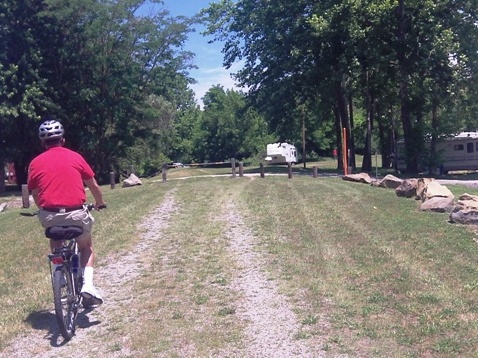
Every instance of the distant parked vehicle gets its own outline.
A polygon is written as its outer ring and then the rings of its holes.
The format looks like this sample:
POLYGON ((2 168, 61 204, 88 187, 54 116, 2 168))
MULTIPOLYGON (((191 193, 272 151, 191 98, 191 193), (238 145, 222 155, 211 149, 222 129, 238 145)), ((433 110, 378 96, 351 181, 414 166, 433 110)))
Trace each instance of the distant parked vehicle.
POLYGON ((293 164, 297 163, 297 150, 295 146, 291 144, 287 143, 272 143, 267 145, 267 155, 265 159, 269 164, 286 164, 290 163, 293 164))
MULTIPOLYGON (((436 150, 440 159, 439 166, 440 171, 442 174, 446 174, 450 171, 467 170, 478 170, 478 132, 462 132, 454 136, 441 140, 437 144, 436 150)), ((405 152, 405 144, 403 140, 397 142, 397 170, 402 171, 406 169, 405 152)), ((426 143, 429 147, 429 142, 426 143)))
POLYGON ((7 182, 9 184, 16 184, 16 175, 14 165, 13 163, 7 163, 4 168, 4 178, 7 182))

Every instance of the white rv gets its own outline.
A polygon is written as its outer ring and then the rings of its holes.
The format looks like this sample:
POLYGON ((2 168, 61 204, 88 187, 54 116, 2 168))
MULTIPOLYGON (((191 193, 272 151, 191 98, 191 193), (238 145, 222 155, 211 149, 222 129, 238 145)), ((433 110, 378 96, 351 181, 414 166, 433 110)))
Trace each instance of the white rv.
POLYGON ((270 144, 267 144, 267 155, 265 159, 269 164, 282 164, 289 163, 293 164, 297 163, 297 150, 295 146, 287 143, 274 143, 270 144))
MULTIPOLYGON (((478 132, 462 132, 450 138, 438 141, 436 150, 439 157, 439 163, 440 171, 445 174, 450 171, 467 170, 478 170, 478 132)), ((405 153, 405 148, 403 140, 397 143, 397 170, 406 170, 405 153)))

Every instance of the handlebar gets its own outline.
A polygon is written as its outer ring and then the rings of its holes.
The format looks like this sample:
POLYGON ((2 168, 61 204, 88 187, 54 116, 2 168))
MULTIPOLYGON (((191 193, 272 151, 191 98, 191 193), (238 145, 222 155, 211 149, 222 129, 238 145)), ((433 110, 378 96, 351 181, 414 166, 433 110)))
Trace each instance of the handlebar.
MULTIPOLYGON (((86 206, 88 211, 96 210, 95 209, 95 204, 87 204, 86 206)), ((108 208, 107 207, 106 203, 105 205, 102 205, 97 208, 98 211, 104 209, 108 208)))

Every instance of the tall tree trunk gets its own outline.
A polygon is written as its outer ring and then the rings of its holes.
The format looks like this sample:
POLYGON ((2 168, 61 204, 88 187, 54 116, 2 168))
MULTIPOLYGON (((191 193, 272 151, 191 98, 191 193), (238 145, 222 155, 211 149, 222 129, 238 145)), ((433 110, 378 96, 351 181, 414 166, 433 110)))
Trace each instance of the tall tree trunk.
POLYGON ((438 104, 438 100, 433 100, 432 113, 432 117, 431 121, 432 131, 430 151, 429 166, 429 174, 431 175, 435 173, 438 166, 437 155, 436 150, 438 138, 437 139, 438 131, 438 111, 439 107, 438 104))
POLYGON ((362 171, 367 172, 371 172, 372 168, 372 130, 373 126, 374 108, 373 103, 374 102, 370 101, 367 111, 367 124, 365 144, 365 152, 363 158, 362 167, 362 171))
MULTIPOLYGON (((392 146, 391 141, 392 136, 390 132, 386 130, 386 127, 382 121, 377 121, 379 136, 379 146, 381 157, 381 168, 389 168, 391 165, 391 150, 392 146)), ((377 113, 377 119, 380 115, 380 113, 377 113)))
POLYGON ((340 117, 337 104, 336 106, 335 104, 334 111, 335 120, 336 140, 336 147, 338 151, 337 165, 337 169, 342 171, 343 167, 342 157, 342 150, 343 152, 341 137, 342 139, 342 129, 341 124, 340 117))
POLYGON ((354 136, 352 130, 354 127, 354 120, 353 101, 353 97, 351 93, 348 97, 349 112, 349 116, 350 136, 350 143, 349 147, 351 150, 351 156, 350 160, 352 168, 356 168, 355 153, 355 145, 354 136))
POLYGON ((371 172, 372 168, 371 160, 372 146, 372 123, 374 110, 373 107, 373 101, 372 97, 370 93, 370 89, 368 81, 368 70, 365 74, 366 78, 366 87, 365 91, 366 101, 365 99, 366 105, 366 116, 367 122, 365 144, 365 150, 362 163, 362 171, 367 172, 371 172))
POLYGON ((2 168, 0 173, 1 177, 0 184, 0 193, 4 193, 5 191, 5 174, 4 172, 5 160, 4 156, 0 153, 0 162, 1 168, 2 168))
POLYGON ((306 136, 305 117, 305 111, 304 106, 303 104, 301 109, 302 121, 302 154, 303 168, 306 169, 306 136))
MULTIPOLYGON (((376 121, 378 126, 379 136, 379 142, 381 157, 381 168, 390 168, 392 163, 392 157, 395 156, 394 139, 394 131, 393 112, 391 108, 390 111, 389 118, 384 121, 380 120, 376 121)), ((383 114, 382 108, 378 108, 378 104, 376 103, 375 118, 384 118, 386 117, 381 115, 383 114)))
POLYGON ((408 83, 406 56, 405 15, 405 7, 404 0, 399 0, 398 16, 399 40, 399 49, 397 55, 399 70, 399 76, 400 80, 399 93, 401 109, 400 114, 404 134, 405 146, 405 154, 407 165, 407 172, 412 173, 418 173, 418 156, 415 149, 416 144, 414 138, 414 131, 411 119, 408 83))
POLYGON ((37 151, 40 147, 40 142, 37 136, 37 125, 32 123, 32 119, 25 115, 22 115, 15 119, 13 131, 12 131, 14 138, 22 138, 23 142, 29 144, 23 146, 17 150, 13 159, 18 188, 21 188, 21 185, 27 183, 28 168, 31 161, 38 153, 37 151))

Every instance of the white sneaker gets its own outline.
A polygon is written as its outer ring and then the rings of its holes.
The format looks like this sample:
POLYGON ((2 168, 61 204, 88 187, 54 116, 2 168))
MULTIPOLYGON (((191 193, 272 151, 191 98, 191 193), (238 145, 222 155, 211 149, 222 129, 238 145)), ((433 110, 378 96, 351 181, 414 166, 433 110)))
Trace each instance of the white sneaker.
POLYGON ((100 294, 94 286, 90 285, 84 285, 81 290, 81 294, 83 298, 83 305, 84 307, 88 307, 97 305, 101 305, 103 302, 103 300, 100 294))

